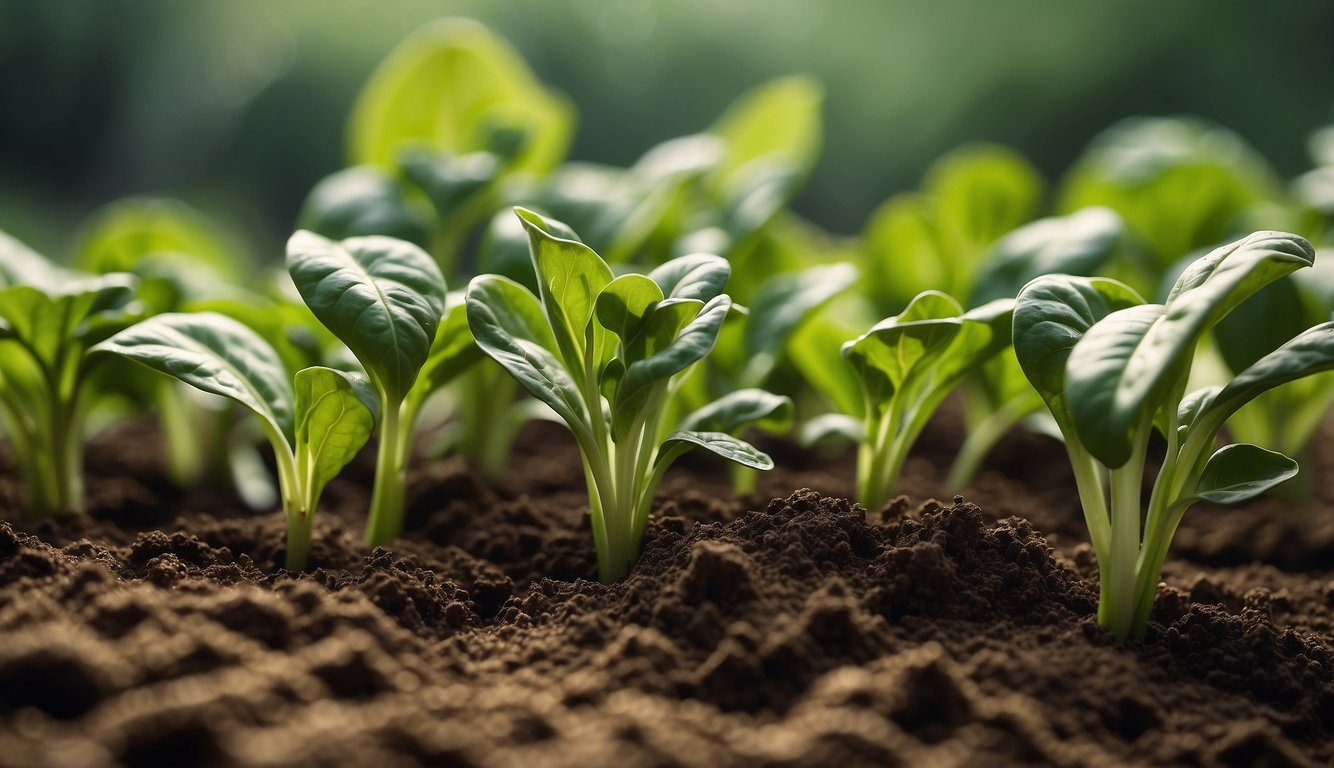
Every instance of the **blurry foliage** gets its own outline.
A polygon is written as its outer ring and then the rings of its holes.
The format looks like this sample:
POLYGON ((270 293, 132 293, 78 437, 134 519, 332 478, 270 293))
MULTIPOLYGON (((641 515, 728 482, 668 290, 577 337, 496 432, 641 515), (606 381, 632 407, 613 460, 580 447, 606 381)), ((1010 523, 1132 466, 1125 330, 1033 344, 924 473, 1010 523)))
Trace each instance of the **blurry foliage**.
MULTIPOLYGON (((130 0, 109 4, 0 2, 0 101, 8 118, 0 123, 0 216, 17 235, 50 252, 68 251, 80 215, 118 197, 148 193, 184 197, 254 239, 241 245, 272 262, 310 187, 346 162, 348 109, 385 55, 414 30, 439 16, 471 16, 489 25, 527 59, 539 82, 516 85, 521 92, 540 87, 550 105, 572 103, 583 115, 569 156, 580 160, 626 166, 647 147, 706 125, 737 93, 783 72, 809 72, 825 85, 824 155, 796 202, 796 211, 833 231, 854 232, 877 202, 915 185, 931 160, 966 142, 999 142, 1016 148, 1050 179, 1069 166, 1093 134, 1128 114, 1196 113, 1238 131, 1287 177, 1308 170, 1305 135, 1329 120, 1334 87, 1333 6, 1313 0, 1265 6, 1241 0, 1080 4, 840 0, 836 3, 679 0, 517 0, 513 2, 389 0, 371 4, 246 0, 212 4, 130 0)), ((1308 198, 1328 187, 1325 172, 1307 178, 1308 198)))

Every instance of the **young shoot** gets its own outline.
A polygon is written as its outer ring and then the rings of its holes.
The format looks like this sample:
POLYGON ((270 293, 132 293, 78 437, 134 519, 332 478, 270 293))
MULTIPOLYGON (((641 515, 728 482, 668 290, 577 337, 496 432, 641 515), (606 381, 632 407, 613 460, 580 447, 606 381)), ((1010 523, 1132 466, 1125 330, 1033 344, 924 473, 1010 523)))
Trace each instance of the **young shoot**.
POLYGON ((381 236, 357 237, 335 242, 307 231, 298 231, 288 242, 287 266, 296 288, 317 319, 352 351, 366 372, 379 397, 378 455, 366 541, 371 548, 389 543, 400 534, 404 512, 406 477, 417 419, 428 396, 476 357, 466 336, 462 307, 445 317, 447 302, 445 281, 435 261, 420 248, 408 242, 381 236))
MULTIPOLYGON (((514 281, 493 274, 474 278, 467 293, 467 316, 478 345, 516 378, 528 392, 555 411, 574 436, 583 460, 601 581, 608 584, 624 576, 635 560, 656 490, 669 466, 687 451, 700 446, 736 463, 761 469, 773 468, 770 457, 723 431, 669 430, 673 425, 664 423, 668 400, 684 372, 710 352, 733 302, 722 291, 731 270, 725 259, 700 253, 671 260, 646 275, 628 273, 615 278, 606 262, 590 248, 567 236, 569 229, 525 209, 515 209, 530 238, 531 256, 539 287, 538 296, 514 281)), ((763 412, 767 404, 753 394, 732 396, 714 412, 687 417, 684 425, 740 427, 746 411, 763 412)))
POLYGON ((128 323, 128 309, 137 281, 128 274, 85 275, 56 266, 7 235, 0 233, 0 420, 27 486, 27 514, 34 519, 84 510, 83 449, 85 415, 90 399, 88 388, 90 365, 85 353, 90 346, 128 323))
POLYGON ((1266 285, 1313 262, 1315 252, 1303 238, 1278 232, 1258 232, 1197 259, 1177 280, 1164 304, 1145 304, 1132 289, 1114 280, 1057 275, 1036 279, 1021 292, 1014 311, 1013 346, 1026 375, 1043 398, 1064 437, 1100 572, 1099 622, 1120 638, 1144 635, 1169 544, 1185 511, 1197 501, 1225 504, 1248 500, 1295 476, 1298 466, 1288 457, 1245 443, 1214 449, 1220 429, 1238 408, 1276 386, 1334 368, 1334 322, 1312 327, 1261 358, 1226 383, 1187 393, 1186 388, 1199 341, 1231 310, 1266 285), (1140 507, 1150 436, 1155 429, 1162 434, 1167 447, 1146 511, 1140 507))
POLYGON ((808 422, 802 438, 810 442, 836 433, 851 439, 858 445, 857 488, 859 501, 868 508, 877 507, 893 497, 906 456, 941 403, 961 380, 1009 346, 1012 300, 1000 299, 966 312, 950 297, 937 291, 926 291, 914 298, 903 312, 879 322, 863 335, 842 345, 843 366, 831 366, 811 382, 826 391, 832 401, 843 404, 845 413, 808 422), (859 391, 860 403, 845 393, 859 391))
POLYGON ((375 392, 363 378, 325 367, 302 368, 291 382, 279 354, 255 332, 239 322, 214 312, 160 314, 118 333, 95 347, 93 351, 118 355, 175 378, 202 391, 234 400, 256 415, 274 451, 283 506, 287 519, 286 567, 294 571, 306 567, 314 514, 325 485, 350 461, 371 436, 380 405, 375 392))

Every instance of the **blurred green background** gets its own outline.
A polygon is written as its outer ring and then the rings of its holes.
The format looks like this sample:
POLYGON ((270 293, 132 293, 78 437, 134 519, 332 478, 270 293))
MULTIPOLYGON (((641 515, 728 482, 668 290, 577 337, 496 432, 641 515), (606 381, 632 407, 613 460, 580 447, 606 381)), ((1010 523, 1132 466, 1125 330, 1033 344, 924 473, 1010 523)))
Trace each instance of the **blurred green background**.
POLYGON ((256 254, 277 259, 305 193, 318 179, 344 165, 344 127, 354 97, 376 64, 411 30, 440 15, 466 15, 482 20, 516 45, 545 83, 569 94, 581 114, 572 158, 626 164, 658 141, 705 128, 742 90, 777 75, 808 71, 827 87, 824 155, 795 209, 834 232, 856 232, 879 200, 916 184, 931 159, 967 141, 988 140, 1014 145, 1054 179, 1096 133, 1126 115, 1195 113, 1234 128, 1288 177, 1310 168, 1305 139, 1334 116, 1334 3, 1315 0, 1263 3, 1244 0, 1123 0, 1119 2, 838 0, 787 2, 773 0, 515 0, 504 2, 249 0, 182 2, 178 0, 0 0, 0 227, 52 256, 67 253, 77 222, 104 202, 135 193, 182 197, 232 225, 256 254))

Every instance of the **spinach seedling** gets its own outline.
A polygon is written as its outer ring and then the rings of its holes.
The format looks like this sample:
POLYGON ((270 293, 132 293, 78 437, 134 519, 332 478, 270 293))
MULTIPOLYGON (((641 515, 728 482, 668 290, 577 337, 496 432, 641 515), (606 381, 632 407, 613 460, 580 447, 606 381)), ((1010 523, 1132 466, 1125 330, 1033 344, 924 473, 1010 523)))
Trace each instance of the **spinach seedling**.
POLYGON ((459 334, 465 327, 462 307, 446 319, 447 296, 444 278, 434 260, 420 248, 408 242, 381 236, 355 237, 337 243, 307 231, 298 231, 288 242, 287 265, 294 284, 314 316, 353 352, 378 392, 380 404, 379 445, 366 545, 373 547, 389 543, 401 532, 407 471, 418 414, 429 393, 462 368, 472 346, 459 334))
POLYGON ((838 367, 831 361, 810 381, 846 410, 843 414, 808 422, 802 438, 809 443, 831 434, 840 434, 858 443, 857 484, 859 501, 868 508, 878 506, 893 497, 901 471, 909 451, 942 401, 964 378, 1008 346, 1013 299, 1000 299, 966 312, 954 299, 938 291, 926 291, 914 298, 902 313, 885 319, 857 338, 842 345, 841 354, 846 364, 838 367))
POLYGON ((375 392, 363 378, 325 367, 303 368, 291 382, 280 357, 260 336, 238 321, 212 312, 161 314, 121 331, 96 346, 92 352, 114 354, 132 360, 203 391, 233 400, 251 411, 258 419, 274 451, 287 527, 286 567, 292 571, 304 568, 308 555, 314 514, 325 485, 354 457, 372 433, 379 405, 375 392))
POLYGON ((0 233, 0 416, 27 485, 28 513, 38 519, 61 513, 84 511, 83 446, 90 366, 86 352, 94 344, 130 322, 135 279, 129 274, 88 275, 59 268, 5 233, 0 233))
MULTIPOLYGON (((606 262, 588 246, 564 236, 569 229, 522 208, 515 210, 528 232, 539 297, 510 279, 488 274, 473 279, 467 292, 467 315, 472 332, 480 348, 504 367, 534 397, 554 410, 573 434, 583 459, 601 580, 607 584, 624 576, 635 560, 655 491, 671 463, 691 449, 700 446, 731 461, 761 469, 773 468, 773 460, 750 445, 723 432, 680 430, 665 435, 664 408, 681 374, 708 354, 733 303, 722 291, 731 270, 720 257, 699 254, 672 260, 646 274, 625 274, 615 278, 606 262)), ((724 420, 718 413, 707 419, 697 414, 694 421, 715 424, 724 420)), ((725 419, 735 429, 734 412, 725 419)), ((747 403, 737 400, 737 414, 747 403)))
POLYGON ((1297 465, 1285 456, 1245 443, 1213 450, 1220 428, 1237 409, 1271 388, 1334 367, 1334 324, 1326 323, 1307 330, 1260 359, 1224 385, 1185 392, 1199 341, 1231 310, 1262 287, 1313 262, 1315 252, 1303 238, 1283 233, 1259 232, 1198 259, 1178 278, 1164 304, 1145 304, 1128 286, 1107 278, 1043 277, 1027 285, 1016 301, 1013 332, 1015 350, 1026 375, 1043 398, 1064 437, 1100 572, 1099 621, 1119 638, 1144 635, 1169 544, 1185 511, 1195 502, 1234 503, 1249 499, 1295 476, 1297 465), (1156 428, 1166 440, 1165 458, 1153 485, 1141 537, 1141 493, 1150 435, 1156 428))

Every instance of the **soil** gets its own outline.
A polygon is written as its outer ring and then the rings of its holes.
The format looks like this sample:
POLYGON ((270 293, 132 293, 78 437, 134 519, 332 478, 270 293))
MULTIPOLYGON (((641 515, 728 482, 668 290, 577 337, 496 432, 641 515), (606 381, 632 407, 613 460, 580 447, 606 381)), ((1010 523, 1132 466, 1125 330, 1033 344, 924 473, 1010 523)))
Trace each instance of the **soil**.
MULTIPOLYGON (((1067 765, 1312 766, 1334 761, 1334 493, 1298 513, 1268 501, 1226 512, 1202 507, 1186 516, 1144 641, 1119 643, 1096 625, 1096 570, 1060 445, 1030 434, 1008 437, 967 496, 934 501, 960 429, 946 418, 932 428, 906 470, 902 498, 869 512, 847 502, 853 462, 848 454, 810 454, 781 441, 768 444, 782 470, 761 477, 757 493, 733 500, 723 467, 691 456, 665 482, 638 567, 618 585, 597 584, 577 457, 563 432, 538 425, 525 435, 506 489, 491 489, 456 458, 438 462, 413 476, 407 533, 393 546, 367 553, 359 542, 372 468, 360 461, 328 489, 307 573, 282 570, 284 524, 278 513, 256 515, 217 495, 179 493, 162 476, 158 436, 143 424, 119 430, 89 447, 90 515, 25 526, 0 523, 0 765, 5 766, 646 766, 958 766, 1067 765)), ((13 472, 0 468, 0 516, 18 508, 13 472)))

